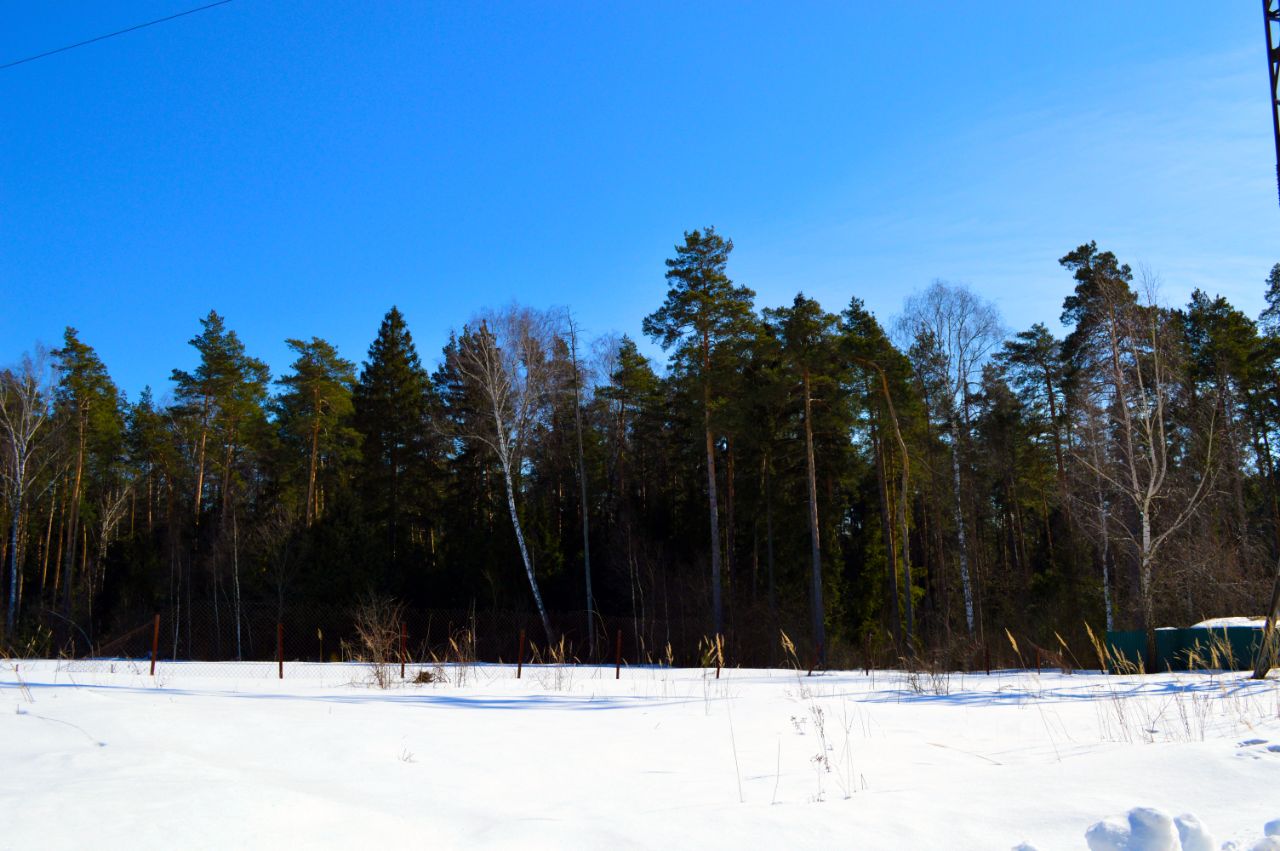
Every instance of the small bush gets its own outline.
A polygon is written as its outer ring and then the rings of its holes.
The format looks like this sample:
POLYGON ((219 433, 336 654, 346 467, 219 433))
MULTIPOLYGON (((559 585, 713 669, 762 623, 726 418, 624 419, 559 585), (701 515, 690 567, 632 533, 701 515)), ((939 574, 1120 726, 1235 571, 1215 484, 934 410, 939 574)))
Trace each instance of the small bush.
POLYGON ((354 658, 369 665, 372 682, 380 688, 388 688, 394 681, 396 668, 399 663, 399 648, 401 636, 403 605, 389 598, 372 597, 360 602, 354 614, 354 623, 358 638, 358 645, 355 649, 354 658))

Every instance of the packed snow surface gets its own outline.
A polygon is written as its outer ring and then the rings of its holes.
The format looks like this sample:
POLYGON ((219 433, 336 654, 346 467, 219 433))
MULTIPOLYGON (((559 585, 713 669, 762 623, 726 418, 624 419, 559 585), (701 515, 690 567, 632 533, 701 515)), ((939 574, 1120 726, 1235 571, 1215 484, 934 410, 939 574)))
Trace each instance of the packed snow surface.
POLYGON ((1223 617, 1210 619, 1194 624, 1192 628, 1219 629, 1230 627, 1245 627, 1261 629, 1265 628, 1266 617, 1249 617, 1237 616, 1235 617, 1223 617))
POLYGON ((373 686, 368 667, 286 664, 283 681, 272 664, 162 664, 153 679, 142 662, 0 662, 0 848, 151 848, 302 847, 831 849, 1184 849, 1260 847, 1280 808, 1280 681, 1251 681, 1241 674, 1189 673, 1138 677, 1005 671, 986 674, 832 673, 726 669, 625 668, 617 681, 612 668, 526 666, 521 680, 510 665, 431 668, 435 682, 373 686))

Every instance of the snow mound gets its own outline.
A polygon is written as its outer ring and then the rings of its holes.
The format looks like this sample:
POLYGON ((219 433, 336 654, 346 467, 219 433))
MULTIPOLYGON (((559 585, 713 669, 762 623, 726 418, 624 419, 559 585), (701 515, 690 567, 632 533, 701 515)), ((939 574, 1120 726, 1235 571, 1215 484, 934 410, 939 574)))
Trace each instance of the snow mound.
MULTIPOLYGON (((1130 810, 1125 818, 1110 817, 1094 823, 1084 832, 1089 851, 1216 851, 1219 847, 1203 823, 1193 814, 1183 814, 1173 818, 1157 808, 1139 807, 1130 810)), ((1267 822, 1264 828, 1264 838, 1249 846, 1247 851, 1280 851, 1280 818, 1267 822)), ((1225 851, 1246 851, 1233 841, 1220 846, 1225 851)))
POLYGON ((1217 846, 1213 838, 1207 829, 1197 817, 1189 813, 1178 816, 1175 820, 1182 851, 1216 851, 1217 846))
POLYGON ((1280 837, 1276 836, 1267 836, 1250 847, 1249 851, 1280 851, 1280 837))
POLYGON ((1088 848, 1092 851, 1126 851, 1129 847, 1130 829, 1127 823, 1114 818, 1108 818, 1094 824, 1087 829, 1085 834, 1088 848))
POLYGON ((1212 840, 1208 838, 1200 822, 1193 817, 1179 816, 1177 820, 1159 809, 1144 807, 1130 809, 1127 815, 1127 822, 1114 818, 1101 821, 1091 826, 1085 833, 1090 851, 1180 851, 1183 847, 1180 837, 1185 834, 1194 844, 1195 851, 1214 851, 1212 840), (1201 844, 1201 839, 1208 839, 1208 845, 1201 844))
POLYGON ((1247 627, 1261 629, 1265 628, 1265 617, 1242 617, 1224 617, 1205 620, 1195 624, 1190 628, 1197 629, 1221 629, 1229 627, 1247 627))

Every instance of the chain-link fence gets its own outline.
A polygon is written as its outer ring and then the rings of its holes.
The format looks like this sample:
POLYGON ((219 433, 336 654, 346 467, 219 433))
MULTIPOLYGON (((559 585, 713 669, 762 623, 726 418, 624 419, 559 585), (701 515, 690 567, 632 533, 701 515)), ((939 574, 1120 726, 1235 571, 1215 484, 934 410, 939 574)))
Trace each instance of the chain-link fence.
MULTIPOLYGON (((824 650, 811 641, 802 612, 785 619, 769 612, 739 612, 717 646, 701 619, 661 619, 579 612, 548 613, 550 635, 536 612, 504 610, 421 610, 396 606, 380 628, 393 634, 385 647, 375 653, 361 635, 360 606, 284 605, 260 602, 234 604, 207 600, 187 601, 157 613, 138 612, 99 627, 91 640, 87 630, 61 619, 57 624, 66 640, 54 642, 52 654, 82 662, 134 664, 149 670, 151 658, 168 667, 180 662, 188 673, 205 663, 208 672, 279 675, 282 667, 301 676, 309 665, 366 662, 379 652, 384 660, 411 665, 454 662, 622 664, 815 668, 825 654, 827 666, 850 669, 925 665, 955 670, 978 670, 1031 664, 1006 642, 959 639, 928 655, 904 659, 883 636, 868 633, 860 642, 845 641, 824 650)), ((1043 655, 1046 663, 1066 648, 1054 647, 1043 655)), ((1039 667, 1041 651, 1029 643, 1039 667)))
MULTIPOLYGON (((503 610, 422 610, 396 607, 394 628, 400 637, 394 654, 416 664, 435 661, 516 662, 535 663, 555 660, 588 664, 634 664, 714 665, 717 658, 725 665, 764 666, 799 663, 810 665, 818 650, 807 646, 803 626, 790 629, 749 617, 752 628, 726 632, 718 653, 701 621, 656 619, 582 612, 549 612, 549 631, 536 612, 503 610), (795 647, 794 658, 779 637, 785 630, 795 647)), ((81 659, 150 660, 153 655, 160 662, 329 663, 367 660, 369 649, 360 635, 359 607, 243 603, 239 606, 207 600, 182 603, 152 615, 141 611, 99 628, 92 641, 84 629, 58 623, 70 637, 62 644, 61 655, 81 659)))

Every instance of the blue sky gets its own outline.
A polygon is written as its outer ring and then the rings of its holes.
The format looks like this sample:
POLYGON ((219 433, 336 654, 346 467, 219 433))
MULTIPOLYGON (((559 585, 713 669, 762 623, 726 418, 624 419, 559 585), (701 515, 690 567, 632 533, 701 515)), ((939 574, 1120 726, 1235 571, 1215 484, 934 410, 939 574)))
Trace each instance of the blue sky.
MULTIPOLYGON (((639 333, 641 319, 664 298, 663 262, 686 229, 712 224, 736 241, 730 274, 757 291, 759 306, 781 305, 801 289, 835 311, 856 294, 887 322, 909 292, 936 278, 965 282, 998 304, 1010 329, 1056 319, 1071 282, 1055 259, 1087 239, 1161 275, 1166 301, 1180 305, 1195 285, 1226 296, 1253 316, 1262 308, 1262 280, 1280 256, 1280 229, 1260 10, 1255 2, 932 3, 477 3, 242 1, 0 72, 0 364, 76 325, 131 396, 147 383, 164 395, 172 367, 190 368, 199 317, 216 308, 277 375, 288 365, 285 337, 322 335, 358 364, 391 303, 404 310, 426 363, 434 363, 448 333, 480 308, 511 302, 572 307, 588 334, 639 333)), ((118 3, 6 1, 0 7, 0 64, 197 5, 198 1, 118 3)))

